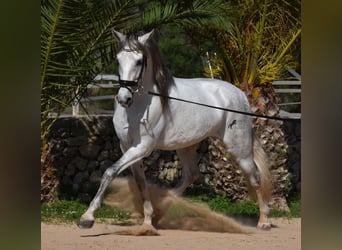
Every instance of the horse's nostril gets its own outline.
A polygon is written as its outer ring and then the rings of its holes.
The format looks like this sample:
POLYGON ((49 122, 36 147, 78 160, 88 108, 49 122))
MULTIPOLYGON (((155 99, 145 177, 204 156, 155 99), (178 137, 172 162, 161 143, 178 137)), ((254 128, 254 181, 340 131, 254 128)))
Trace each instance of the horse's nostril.
POLYGON ((131 103, 132 105, 133 99, 130 97, 128 97, 124 99, 119 99, 118 97, 118 103, 122 106, 128 108, 126 107, 130 107, 131 103))

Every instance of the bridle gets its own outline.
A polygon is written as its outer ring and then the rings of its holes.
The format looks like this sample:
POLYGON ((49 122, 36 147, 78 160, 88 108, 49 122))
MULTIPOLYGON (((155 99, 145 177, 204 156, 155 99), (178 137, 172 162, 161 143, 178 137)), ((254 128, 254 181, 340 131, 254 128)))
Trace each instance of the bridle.
POLYGON ((142 63, 140 72, 138 78, 135 80, 123 80, 120 78, 120 74, 118 75, 119 81, 119 86, 127 89, 131 92, 131 93, 133 97, 134 93, 138 93, 140 89, 144 88, 143 87, 141 83, 142 81, 142 75, 144 70, 147 66, 147 59, 145 55, 144 55, 142 59, 142 63))

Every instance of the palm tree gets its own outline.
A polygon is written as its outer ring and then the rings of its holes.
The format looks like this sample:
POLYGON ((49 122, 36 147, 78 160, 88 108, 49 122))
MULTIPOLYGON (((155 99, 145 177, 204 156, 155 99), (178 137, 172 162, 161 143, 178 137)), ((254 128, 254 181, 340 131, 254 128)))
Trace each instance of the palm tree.
POLYGON ((159 0, 86 0, 82 1, 74 0, 41 0, 41 77, 40 81, 41 95, 41 133, 42 153, 41 157, 42 189, 43 200, 49 200, 57 184, 54 177, 54 171, 49 161, 48 153, 47 136, 52 125, 57 118, 53 120, 49 119, 49 114, 53 111, 58 115, 77 98, 81 98, 85 92, 87 84, 98 74, 102 72, 114 59, 117 43, 112 39, 111 28, 127 32, 133 32, 139 30, 147 30, 160 27, 167 24, 173 24, 182 27, 198 26, 211 24, 216 27, 228 24, 226 17, 218 14, 224 12, 228 5, 225 0, 195 0, 189 1, 159 0))
POLYGON ((115 22, 117 28, 122 28, 123 24, 121 20, 129 20, 132 24, 139 13, 133 3, 135 1, 110 1, 106 0, 102 1, 77 1, 73 0, 55 1, 48 0, 41 3, 41 102, 41 116, 42 128, 45 128, 49 112, 54 111, 59 113, 77 97, 81 94, 78 86, 88 83, 104 68, 106 64, 112 60, 115 48, 115 44, 111 40, 110 29, 115 22))
MULTIPOLYGON (((300 48, 301 21, 300 20, 300 0, 276 0, 278 1, 264 0, 258 1, 232 0, 231 3, 236 10, 233 14, 231 28, 225 30, 207 27, 205 32, 201 30, 195 33, 193 38, 197 39, 207 40, 211 37, 215 44, 214 48, 218 53, 219 59, 216 63, 218 64, 220 71, 215 71, 216 77, 222 78, 239 86, 244 85, 248 89, 253 89, 253 87, 267 84, 278 79, 285 72, 287 67, 298 67, 298 59, 296 54, 300 48)), ((216 64, 214 59, 212 63, 216 64)))
POLYGON ((89 0, 85 1, 69 0, 42 0, 41 5, 41 105, 41 115, 42 127, 46 127, 48 114, 52 111, 59 113, 76 98, 80 97, 84 93, 86 85, 99 73, 114 60, 116 44, 111 35, 111 28, 132 32, 138 30, 155 28, 167 24, 190 27, 199 26, 206 23, 223 26, 227 23, 224 17, 217 14, 218 10, 226 8, 227 4, 223 0, 207 1, 200 0, 190 1, 161 1, 133 0, 89 0))
POLYGON ((90 82, 103 68, 112 59, 115 48, 115 44, 111 42, 111 36, 109 30, 114 24, 118 28, 124 27, 124 20, 129 20, 129 23, 133 24, 139 14, 137 7, 133 1, 120 1, 98 0, 87 1, 67 0, 43 0, 41 3, 41 77, 40 81, 41 93, 41 141, 42 145, 41 158, 41 170, 42 196, 49 200, 57 184, 54 175, 54 170, 49 161, 48 153, 47 136, 52 125, 57 118, 53 120, 49 120, 49 113, 54 111, 58 114, 76 98, 82 96, 85 88, 79 88, 90 82))
MULTIPOLYGON (((300 18, 300 0, 233 0, 229 2, 235 10, 231 19, 231 28, 224 30, 208 26, 205 30, 198 30, 190 33, 193 41, 207 41, 212 37, 211 49, 218 53, 209 57, 213 70, 207 74, 231 82, 243 90, 248 96, 251 103, 253 112, 274 116, 279 113, 276 96, 272 87, 272 82, 286 75, 287 68, 299 68, 301 23, 300 18)), ((264 145, 275 163, 273 172, 277 173, 275 177, 277 183, 275 192, 286 196, 291 188, 290 181, 285 164, 286 159, 287 145, 279 122, 266 121, 262 119, 257 119, 255 125, 258 136, 264 141, 264 145)), ((217 187, 226 193, 234 193, 231 186, 227 187, 217 187)))

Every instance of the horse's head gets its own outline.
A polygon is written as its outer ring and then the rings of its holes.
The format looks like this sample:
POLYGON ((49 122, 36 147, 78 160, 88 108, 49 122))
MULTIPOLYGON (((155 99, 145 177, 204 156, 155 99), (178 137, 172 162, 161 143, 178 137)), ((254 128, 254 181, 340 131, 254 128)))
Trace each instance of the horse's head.
POLYGON ((139 91, 142 87, 142 80, 144 71, 146 70, 147 62, 145 45, 148 41, 152 35, 153 31, 140 36, 127 36, 117 31, 112 30, 115 37, 120 41, 121 45, 121 49, 117 55, 117 59, 119 64, 119 82, 120 88, 117 95, 117 100, 120 105, 127 108, 131 105, 133 101, 133 97, 134 93, 139 91))

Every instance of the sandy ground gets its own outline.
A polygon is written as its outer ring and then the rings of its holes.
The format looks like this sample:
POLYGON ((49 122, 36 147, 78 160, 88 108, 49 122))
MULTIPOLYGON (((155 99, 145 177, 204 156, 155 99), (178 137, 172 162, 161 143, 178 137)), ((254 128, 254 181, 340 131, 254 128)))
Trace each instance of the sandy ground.
POLYGON ((118 235, 114 233, 126 227, 124 226, 96 223, 93 228, 84 230, 78 229, 76 225, 68 225, 41 224, 41 249, 46 250, 61 249, 66 250, 71 249, 75 250, 82 249, 124 249, 131 250, 135 249, 144 250, 144 249, 153 250, 165 249, 186 250, 192 249, 201 250, 229 249, 238 250, 279 249, 285 250, 286 249, 292 250, 301 249, 301 219, 296 218, 292 219, 272 218, 272 222, 276 227, 268 231, 257 230, 250 234, 221 233, 198 231, 172 230, 158 230, 159 236, 138 236, 118 235))
POLYGON ((178 196, 171 191, 152 185, 148 186, 155 215, 154 225, 159 229, 139 226, 139 219, 142 223, 142 201, 135 183, 130 179, 122 178, 115 181, 112 185, 104 203, 114 208, 119 208, 129 211, 137 217, 131 221, 132 226, 119 225, 112 221, 101 223, 96 219, 93 229, 80 229, 75 225, 70 225, 41 224, 41 250, 59 249, 64 250, 98 249, 155 250, 173 249, 178 250, 189 250, 193 249, 200 250, 230 249, 235 250, 247 249, 294 250, 301 248, 301 219, 290 219, 272 218, 271 222, 274 227, 268 231, 256 230, 257 218, 237 218, 233 219, 224 215, 213 212, 206 205, 193 202, 183 197, 178 196), (238 224, 235 219, 239 220, 238 224))

